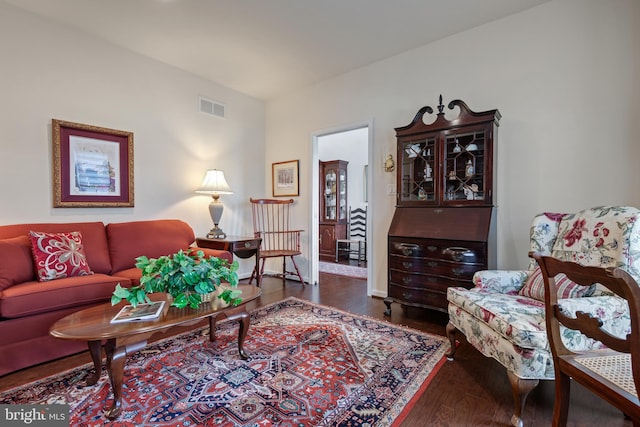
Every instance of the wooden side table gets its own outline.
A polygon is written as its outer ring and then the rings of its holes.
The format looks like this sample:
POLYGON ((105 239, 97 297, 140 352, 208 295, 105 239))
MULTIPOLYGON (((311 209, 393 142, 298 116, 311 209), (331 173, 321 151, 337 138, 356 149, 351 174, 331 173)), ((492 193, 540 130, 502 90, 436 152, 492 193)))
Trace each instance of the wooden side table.
POLYGON ((198 247, 228 251, 232 253, 236 256, 242 259, 246 259, 255 256, 255 273, 257 277, 257 286, 261 287, 261 278, 259 272, 259 265, 261 238, 237 236, 228 236, 224 239, 200 237, 196 238, 196 243, 198 247))

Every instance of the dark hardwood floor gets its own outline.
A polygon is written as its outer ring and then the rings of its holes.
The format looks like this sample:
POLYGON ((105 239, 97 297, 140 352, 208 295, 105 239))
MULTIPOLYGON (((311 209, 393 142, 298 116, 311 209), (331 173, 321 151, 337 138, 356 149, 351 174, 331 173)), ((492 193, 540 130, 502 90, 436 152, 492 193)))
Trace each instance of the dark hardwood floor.
MULTIPOLYGON (((445 363, 404 421, 401 427, 444 426, 509 426, 513 408, 511 389, 504 369, 496 362, 483 356, 460 336, 460 344, 454 361, 445 363)), ((385 308, 382 299, 366 297, 366 281, 321 273, 319 285, 302 286, 299 282, 289 281, 283 287, 280 279, 265 277, 263 284, 263 294, 257 301, 250 303, 249 308, 267 304, 292 296, 398 324, 443 336, 448 316, 443 313, 393 305, 391 318, 383 316, 385 308)), ((592 426, 607 427, 632 426, 619 411, 574 383, 572 391, 568 426, 592 426)), ((88 352, 79 354, 0 377, 0 390, 4 390, 89 362, 88 352)), ((525 426, 551 426, 554 390, 552 381, 544 381, 529 395, 524 413, 525 426)))

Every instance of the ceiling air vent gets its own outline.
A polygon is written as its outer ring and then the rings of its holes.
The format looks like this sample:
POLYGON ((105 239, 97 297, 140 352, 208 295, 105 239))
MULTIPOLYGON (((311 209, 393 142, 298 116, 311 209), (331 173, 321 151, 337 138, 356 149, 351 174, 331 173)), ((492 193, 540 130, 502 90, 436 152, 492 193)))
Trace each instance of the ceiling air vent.
POLYGON ((225 111, 226 107, 224 104, 201 97, 199 97, 199 111, 202 113, 221 118, 225 118, 225 111))

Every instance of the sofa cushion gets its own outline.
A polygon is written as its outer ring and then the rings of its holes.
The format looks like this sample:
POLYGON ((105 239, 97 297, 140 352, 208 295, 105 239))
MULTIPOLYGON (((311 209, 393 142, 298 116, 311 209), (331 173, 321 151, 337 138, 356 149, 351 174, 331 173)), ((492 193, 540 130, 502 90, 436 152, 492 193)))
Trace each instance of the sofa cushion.
POLYGON ((18 284, 0 292, 0 317, 7 318, 14 318, 63 309, 71 307, 77 307, 89 304, 109 301, 117 283, 123 286, 131 286, 128 278, 98 274, 88 276, 63 278, 54 281, 40 282, 35 281, 18 284))
MULTIPOLYGON (((567 278, 566 274, 562 273, 555 276, 557 295, 559 299, 576 298, 592 295, 597 285, 585 286, 581 286, 567 278)), ((544 279, 540 267, 536 267, 518 293, 520 295, 528 297, 544 302, 545 292, 544 279)))
POLYGON ((33 223, 9 225, 0 226, 0 239, 11 238, 21 236, 27 236, 31 230, 53 233, 78 231, 82 233, 84 248, 88 263, 92 271, 96 273, 102 273, 107 274, 111 273, 111 265, 105 227, 102 222, 88 222, 84 223, 33 223))
MULTIPOLYGON (((447 298, 450 303, 464 310, 477 319, 486 324, 498 334, 518 346, 524 348, 541 348, 548 349, 544 311, 544 303, 534 299, 518 295, 509 295, 485 292, 481 290, 453 287, 448 289, 447 298)), ((614 296, 570 298, 559 301, 559 305, 564 312, 573 313, 579 309, 587 313, 598 313, 598 317, 602 319, 605 324, 605 329, 614 335, 625 334, 629 324, 629 318, 625 300, 614 296)), ((566 332, 567 346, 575 350, 590 348, 592 341, 576 332, 566 332)))
POLYGON ((132 286, 138 286, 140 283, 140 279, 142 275, 142 271, 137 267, 133 267, 133 268, 122 270, 114 273, 114 275, 121 277, 125 277, 125 278, 129 279, 132 286))
POLYGON ((145 221, 118 223, 111 223, 106 226, 106 230, 109 244, 109 251, 114 272, 125 270, 135 266, 135 258, 144 255, 150 258, 156 258, 174 253, 181 249, 185 250, 195 241, 195 236, 190 226, 185 222, 178 220, 156 220, 152 221, 145 221))
POLYGON ((35 275, 33 265, 33 260, 30 245, 30 239, 25 235, 13 238, 0 240, 0 291, 9 287, 15 284, 33 280, 35 275))
POLYGON ((80 232, 57 233, 48 233, 36 231, 30 231, 29 235, 38 278, 40 282, 68 277, 83 276, 93 274, 89 267, 83 247, 82 236, 80 232))
POLYGON ((534 299, 518 295, 499 294, 453 287, 448 289, 448 301, 461 308, 488 325, 500 335, 511 341, 516 345, 526 348, 548 347, 544 314, 544 303, 534 299))

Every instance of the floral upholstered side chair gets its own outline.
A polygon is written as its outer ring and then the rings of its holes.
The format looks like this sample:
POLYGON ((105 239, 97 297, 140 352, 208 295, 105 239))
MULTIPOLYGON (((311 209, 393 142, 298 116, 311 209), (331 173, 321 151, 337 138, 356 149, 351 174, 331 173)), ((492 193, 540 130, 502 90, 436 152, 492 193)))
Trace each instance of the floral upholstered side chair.
MULTIPOLYGON (((458 331, 464 334, 468 342, 485 356, 493 358, 506 368, 514 399, 514 414, 511 421, 514 426, 523 426, 522 415, 527 394, 542 380, 554 380, 554 366, 546 331, 544 309, 544 283, 540 268, 532 258, 526 271, 479 271, 473 277, 474 289, 448 288, 448 319, 447 332, 452 345, 449 360, 453 359, 455 351, 455 336, 458 331)), ((629 273, 635 280, 640 281, 640 209, 616 205, 588 209, 572 214, 545 213, 535 216, 530 231, 530 251, 589 266, 608 267, 620 267, 629 273)), ((630 320, 625 301, 597 287, 585 288, 572 285, 569 281, 559 281, 558 296, 564 298, 562 303, 590 314, 598 310, 607 330, 620 337, 629 331, 630 320)), ((590 349, 599 344, 576 333, 565 337, 567 346, 573 351, 590 349)))

